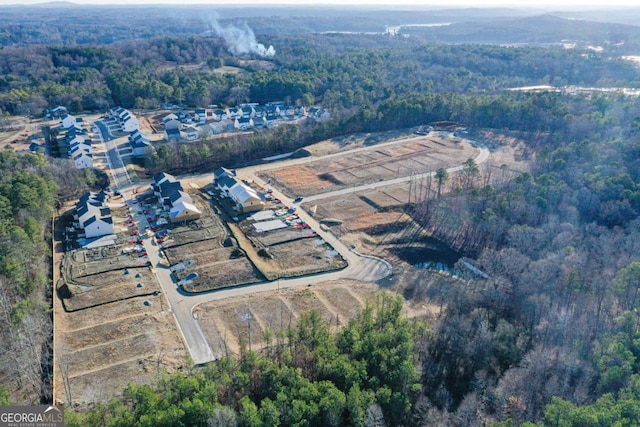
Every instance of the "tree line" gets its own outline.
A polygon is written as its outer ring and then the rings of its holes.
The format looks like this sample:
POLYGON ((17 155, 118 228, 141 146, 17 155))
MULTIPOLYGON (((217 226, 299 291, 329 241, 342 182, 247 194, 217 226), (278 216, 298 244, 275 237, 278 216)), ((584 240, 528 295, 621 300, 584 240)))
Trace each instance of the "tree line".
POLYGON ((60 196, 77 197, 87 188, 91 178, 70 165, 71 160, 48 162, 42 154, 20 155, 6 150, 0 152, 0 168, 3 172, 0 178, 0 318, 0 337, 5 344, 0 351, 0 402, 35 404, 52 402, 52 343, 53 335, 51 309, 53 295, 51 279, 52 256, 51 251, 52 221, 60 196))

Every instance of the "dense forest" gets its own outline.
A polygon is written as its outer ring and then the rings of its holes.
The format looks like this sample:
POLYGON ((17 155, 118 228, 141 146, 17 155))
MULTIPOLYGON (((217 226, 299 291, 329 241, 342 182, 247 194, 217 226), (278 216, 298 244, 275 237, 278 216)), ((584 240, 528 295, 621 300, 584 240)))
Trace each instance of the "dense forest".
POLYGON ((214 37, 161 38, 145 41, 130 41, 104 46, 39 46, 7 47, 0 50, 0 109, 13 114, 38 114, 51 105, 66 105, 74 112, 89 110, 102 111, 113 105, 139 109, 156 108, 169 103, 183 104, 192 107, 214 104, 236 105, 242 102, 264 102, 284 99, 309 105, 319 100, 327 108, 340 111, 376 104, 380 101, 420 93, 502 94, 506 88, 536 84, 598 86, 639 86, 637 70, 631 62, 591 52, 530 47, 512 48, 476 45, 423 44, 417 40, 378 36, 336 35, 327 34, 298 37, 282 36, 268 38, 264 43, 275 47, 277 53, 269 62, 242 60, 231 55, 223 39, 214 37), (235 71, 219 69, 221 65, 235 67, 235 71))
POLYGON ((47 161, 43 155, 18 155, 10 151, 0 151, 0 169, 2 173, 0 180, 0 317, 0 336, 4 344, 0 352, 0 403, 10 401, 36 404, 51 401, 52 349, 52 328, 51 307, 52 299, 51 268, 51 244, 52 220, 59 194, 78 196, 91 180, 92 172, 80 173, 69 165, 69 161, 47 161))
MULTIPOLYGON (((289 126, 223 139, 205 139, 188 145, 162 144, 146 165, 150 172, 165 170, 178 173, 246 163, 270 154, 288 152, 323 139, 356 132, 376 132, 450 120, 466 125, 473 138, 482 138, 484 128, 516 133, 526 141, 531 171, 516 174, 504 168, 500 177, 490 177, 470 161, 459 175, 436 174, 438 188, 405 207, 421 228, 474 261, 491 278, 471 281, 449 278, 425 271, 420 282, 404 288, 404 299, 430 301, 444 308, 440 317, 426 322, 406 320, 401 313, 402 299, 383 295, 338 333, 311 312, 283 336, 269 336, 267 348, 162 377, 157 387, 130 385, 122 396, 83 414, 68 413, 68 425, 230 426, 357 425, 375 426, 468 425, 634 425, 640 417, 640 322, 637 311, 640 294, 640 106, 637 98, 613 93, 530 93, 506 91, 510 87, 542 84, 611 87, 640 87, 640 70, 630 62, 595 50, 429 43, 420 38, 335 34, 307 34, 295 37, 273 33, 259 40, 276 48, 275 57, 233 56, 223 38, 208 35, 152 36, 103 44, 18 44, 0 49, 0 109, 10 114, 38 114, 60 103, 75 112, 102 110, 114 105, 147 110, 170 103, 192 106, 283 100, 306 105, 321 104, 333 113, 331 122, 289 126)), ((1 306, 4 319, 2 333, 11 346, 3 348, 1 401, 47 401, 48 346, 50 285, 47 281, 50 220, 57 198, 71 196, 96 178, 89 172, 81 176, 38 155, 19 156, 0 152, 0 240, 1 306)), ((406 229, 410 240, 417 230, 406 229)))

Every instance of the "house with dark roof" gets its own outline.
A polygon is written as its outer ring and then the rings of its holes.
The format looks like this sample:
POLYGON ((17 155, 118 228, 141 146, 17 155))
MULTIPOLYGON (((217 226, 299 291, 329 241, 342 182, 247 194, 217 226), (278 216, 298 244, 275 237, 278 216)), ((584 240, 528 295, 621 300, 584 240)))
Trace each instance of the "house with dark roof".
POLYGON ((278 121, 280 118, 279 114, 277 114, 274 112, 268 112, 264 118, 264 126, 268 128, 272 128, 276 126, 278 121))
POLYGON ((33 142, 32 142, 29 147, 30 152, 33 154, 35 154, 39 152, 40 151, 44 150, 44 147, 37 143, 33 142))
POLYGON ((242 116, 242 111, 239 109, 235 107, 233 107, 228 109, 228 117, 233 120, 242 116))
POLYGON ((114 232, 114 228, 112 216, 106 217, 93 216, 82 224, 86 238, 91 238, 103 236, 115 233, 114 232))
POLYGON ((136 131, 131 132, 128 139, 133 151, 133 157, 146 157, 154 153, 155 149, 151 143, 147 135, 139 130, 134 130, 136 131))
POLYGON ((169 217, 172 222, 177 222, 200 218, 201 212, 195 205, 195 203, 189 194, 185 192, 180 182, 173 176, 165 172, 162 172, 153 177, 152 187, 158 200, 164 208, 169 210, 169 217))
POLYGON ((240 110, 240 113, 243 118, 253 118, 255 114, 254 106, 250 105, 243 105, 240 110))
POLYGON ((82 121, 78 119, 74 116, 67 114, 66 114, 61 117, 61 123, 63 128, 68 129, 76 126, 76 125, 80 127, 82 121))
POLYGON ((218 167, 214 172, 214 181, 216 181, 223 176, 235 176, 235 172, 223 167, 218 167))
POLYGON ((180 142, 182 138, 181 132, 179 128, 173 128, 169 129, 165 129, 164 134, 165 132, 165 139, 169 142, 173 141, 174 142, 180 142))
POLYGON ((78 223, 78 227, 83 230, 87 238, 91 238, 114 234, 114 226, 110 208, 106 204, 107 198, 105 192, 96 193, 90 192, 84 194, 77 203, 73 214, 75 219, 78 223))
POLYGON ((136 116, 128 110, 121 107, 115 107, 110 110, 109 114, 113 119, 117 120, 123 132, 132 132, 140 128, 139 122, 136 116))
POLYGON ((251 129, 254 125, 253 119, 248 117, 243 117, 235 118, 234 127, 236 129, 243 130, 247 130, 251 129))
POLYGON ((259 129, 267 127, 267 121, 265 117, 260 116, 252 119, 254 128, 259 129))
POLYGON ((182 202, 194 204, 192 199, 187 193, 182 190, 178 190, 177 192, 172 193, 169 197, 170 204, 173 206, 177 205, 177 204, 182 202))
POLYGON ((53 108, 50 113, 53 118, 60 118, 63 116, 68 114, 68 110, 66 107, 62 106, 58 106, 54 108, 53 108))
POLYGON ((158 190, 157 195, 159 201, 164 205, 171 205, 170 199, 174 193, 176 193, 179 191, 184 191, 184 190, 180 182, 164 182, 158 186, 158 190))
POLYGON ((207 116, 207 109, 205 108, 194 109, 194 118, 196 122, 203 124, 206 122, 207 116))
POLYGON ((220 109, 215 109, 211 112, 213 121, 220 121, 224 120, 228 118, 228 114, 226 110, 220 109))
POLYGON ((156 197, 160 197, 160 186, 166 182, 177 182, 176 178, 171 174, 164 172, 162 172, 155 175, 151 184, 153 190, 156 197))
POLYGON ((234 177, 236 176, 228 175, 224 175, 217 179, 216 180, 216 185, 217 187, 223 194, 228 195, 229 190, 238 183, 238 180, 234 177))

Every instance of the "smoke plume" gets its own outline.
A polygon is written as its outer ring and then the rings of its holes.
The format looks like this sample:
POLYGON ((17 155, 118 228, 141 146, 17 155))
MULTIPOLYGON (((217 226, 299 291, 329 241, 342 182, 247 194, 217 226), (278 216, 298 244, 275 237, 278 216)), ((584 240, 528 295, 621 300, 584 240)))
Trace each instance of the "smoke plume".
POLYGON ((211 24, 212 30, 219 36, 223 38, 230 53, 235 56, 246 54, 256 54, 262 57, 273 57, 276 52, 273 46, 266 47, 257 41, 254 33, 245 23, 240 27, 229 26, 225 27, 214 20, 211 24))

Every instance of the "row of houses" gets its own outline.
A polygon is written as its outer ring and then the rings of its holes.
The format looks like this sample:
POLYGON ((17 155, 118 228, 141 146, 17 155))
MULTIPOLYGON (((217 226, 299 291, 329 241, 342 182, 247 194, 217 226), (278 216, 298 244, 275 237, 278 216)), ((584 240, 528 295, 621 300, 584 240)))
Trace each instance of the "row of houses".
POLYGON ((87 239, 94 238, 114 234, 114 226, 113 219, 111 215, 111 210, 107 204, 107 194, 103 192, 88 192, 81 197, 74 210, 73 215, 77 228, 81 229, 87 239))
POLYGON ((235 173, 225 168, 218 168, 214 173, 214 186, 220 191, 223 196, 228 197, 234 202, 235 209, 239 212, 245 213, 258 211, 263 209, 265 205, 264 200, 259 196, 255 190, 236 177, 235 173))
POLYGON ((121 107, 115 107, 109 110, 109 116, 118 122, 120 126, 122 131, 127 132, 132 132, 140 129, 139 121, 133 113, 128 110, 121 107))
POLYGON ((154 147, 151 143, 147 135, 143 132, 138 129, 129 133, 128 141, 132 149, 132 153, 134 157, 146 157, 150 155, 156 151, 154 147))
POLYGON ((205 108, 195 109, 193 114, 184 112, 171 113, 162 118, 162 122, 164 126, 165 137, 167 141, 193 141, 207 134, 217 134, 239 130, 243 131, 266 128, 270 129, 276 126, 279 120, 292 120, 307 116, 318 121, 324 121, 330 118, 329 112, 321 108, 311 108, 308 113, 304 106, 288 106, 283 102, 273 102, 263 106, 256 104, 243 104, 239 107, 209 109, 205 108))
POLYGON ((192 198, 184 190, 181 183, 173 176, 165 172, 155 175, 151 185, 154 193, 159 203, 164 209, 169 211, 169 218, 172 223, 196 219, 200 217, 202 212, 196 207, 192 198))
MULTIPOLYGON (((83 126, 84 122, 82 118, 78 118, 72 115, 65 113, 59 116, 61 125, 61 129, 64 134, 63 137, 56 138, 54 142, 56 146, 52 148, 52 153, 56 153, 61 157, 66 157, 71 159, 74 163, 76 167, 80 169, 93 167, 94 163, 92 141, 87 132, 83 126)), ((63 111, 61 106, 56 108, 58 112, 63 111)))

